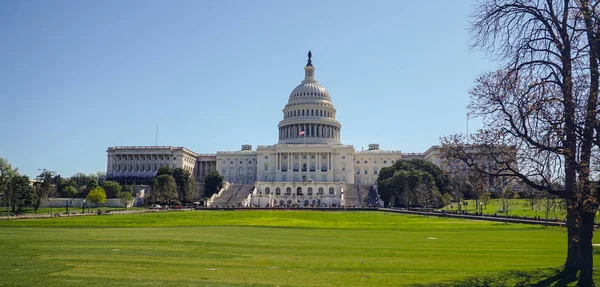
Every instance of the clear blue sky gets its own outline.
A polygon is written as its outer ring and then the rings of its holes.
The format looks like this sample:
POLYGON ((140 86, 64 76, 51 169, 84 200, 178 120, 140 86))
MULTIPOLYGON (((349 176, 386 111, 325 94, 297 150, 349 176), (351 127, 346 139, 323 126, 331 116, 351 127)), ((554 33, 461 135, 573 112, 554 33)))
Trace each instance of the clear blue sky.
MULTIPOLYGON (((277 125, 290 92, 302 80, 307 51, 312 50, 316 79, 329 90, 342 126, 342 142, 359 150, 371 143, 379 143, 382 149, 398 149, 404 152, 423 152, 445 135, 466 130, 465 114, 469 91, 478 75, 495 68, 482 53, 469 51, 468 18, 474 1, 409 1, 273 1, 85 1, 32 1, 0 0, 0 154, 27 176, 35 176, 41 167, 68 176, 78 172, 89 173, 106 170, 106 147, 122 145, 155 145, 155 123, 159 123, 159 145, 184 146, 198 153, 214 153, 219 150, 238 150, 242 144, 265 145, 277 143, 277 125)), ((478 124, 470 122, 473 130, 478 124)))

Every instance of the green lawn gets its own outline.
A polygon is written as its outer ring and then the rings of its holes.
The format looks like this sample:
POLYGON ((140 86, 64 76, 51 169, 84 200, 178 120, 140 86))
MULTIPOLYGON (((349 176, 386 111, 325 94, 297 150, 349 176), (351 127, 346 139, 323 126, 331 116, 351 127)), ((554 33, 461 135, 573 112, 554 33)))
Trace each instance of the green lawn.
POLYGON ((525 225, 406 215, 376 212, 248 211, 183 211, 172 212, 9 221, 0 221, 0 286, 393 286, 408 285, 431 286, 484 286, 529 285, 545 280, 556 283, 555 270, 563 261, 566 251, 565 229, 525 225))
MULTIPOLYGON (((46 215, 59 213, 63 214, 67 212, 65 207, 55 207, 51 208, 47 207, 38 208, 37 213, 33 207, 26 207, 21 210, 21 215, 36 215, 34 214, 42 215, 40 214, 46 215)), ((125 208, 113 207, 90 207, 90 210, 95 212, 98 208, 106 211, 121 211, 125 208)), ((0 208, 0 216, 6 216, 7 210, 5 206, 0 208)), ((74 209, 78 213, 82 212, 82 207, 76 208, 70 207, 68 211, 73 212, 74 209)), ((145 207, 131 207, 126 210, 143 210, 148 209, 145 207)))
MULTIPOLYGON (((514 215, 532 217, 538 216, 543 219, 545 218, 545 210, 543 206, 536 206, 532 209, 527 199, 515 199, 513 205, 509 209, 509 214, 514 215)), ((483 206, 483 213, 486 214, 492 215, 496 213, 499 216, 506 216, 502 211, 502 204, 501 199, 492 199, 488 204, 483 206)), ((549 220, 555 219, 564 220, 565 216, 566 216, 564 207, 560 206, 559 200, 556 200, 556 207, 551 209, 549 213, 549 220)), ((467 206, 462 206, 462 209, 474 214, 476 210, 476 204, 475 200, 467 200, 468 204, 467 206)), ((455 202, 445 207, 448 210, 458 210, 458 206, 455 202)))

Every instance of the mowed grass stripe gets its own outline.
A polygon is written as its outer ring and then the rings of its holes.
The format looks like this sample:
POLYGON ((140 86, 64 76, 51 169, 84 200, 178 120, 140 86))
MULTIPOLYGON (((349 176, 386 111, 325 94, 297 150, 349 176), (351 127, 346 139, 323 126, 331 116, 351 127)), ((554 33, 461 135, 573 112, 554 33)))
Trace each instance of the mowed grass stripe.
POLYGON ((192 211, 184 212, 119 215, 0 222, 0 285, 5 286, 369 286, 392 286, 422 284, 459 283, 469 278, 491 276, 514 270, 536 273, 535 269, 557 267, 563 262, 566 251, 564 229, 536 226, 390 214, 373 212, 231 211, 192 211))

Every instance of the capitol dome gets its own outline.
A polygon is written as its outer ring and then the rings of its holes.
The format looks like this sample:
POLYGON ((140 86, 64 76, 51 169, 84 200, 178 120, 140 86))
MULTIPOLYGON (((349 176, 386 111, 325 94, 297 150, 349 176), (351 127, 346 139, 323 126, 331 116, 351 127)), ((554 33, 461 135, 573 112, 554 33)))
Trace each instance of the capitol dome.
POLYGON ((340 136, 341 124, 335 119, 336 111, 333 105, 328 91, 315 80, 314 73, 315 68, 312 64, 312 54, 309 50, 308 62, 304 69, 305 71, 305 78, 290 94, 288 102, 283 111, 283 115, 284 119, 279 123, 279 144, 340 144, 340 136))

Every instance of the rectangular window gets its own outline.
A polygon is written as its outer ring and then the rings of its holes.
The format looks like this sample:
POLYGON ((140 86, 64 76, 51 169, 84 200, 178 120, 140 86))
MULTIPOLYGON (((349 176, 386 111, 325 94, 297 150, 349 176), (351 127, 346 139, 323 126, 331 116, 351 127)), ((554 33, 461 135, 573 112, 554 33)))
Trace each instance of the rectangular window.
POLYGON ((265 159, 268 159, 268 156, 265 156, 265 159))
POLYGON ((265 164, 264 167, 264 171, 268 171, 268 164, 265 164))
POLYGON ((360 170, 357 170, 357 175, 360 175, 360 170))
POLYGON ((345 157, 346 156, 342 155, 342 159, 345 159, 345 157))
POLYGON ((387 164, 387 161, 384 160, 384 164, 387 164))
POLYGON ((315 159, 315 156, 313 155, 311 155, 311 159, 315 159))

